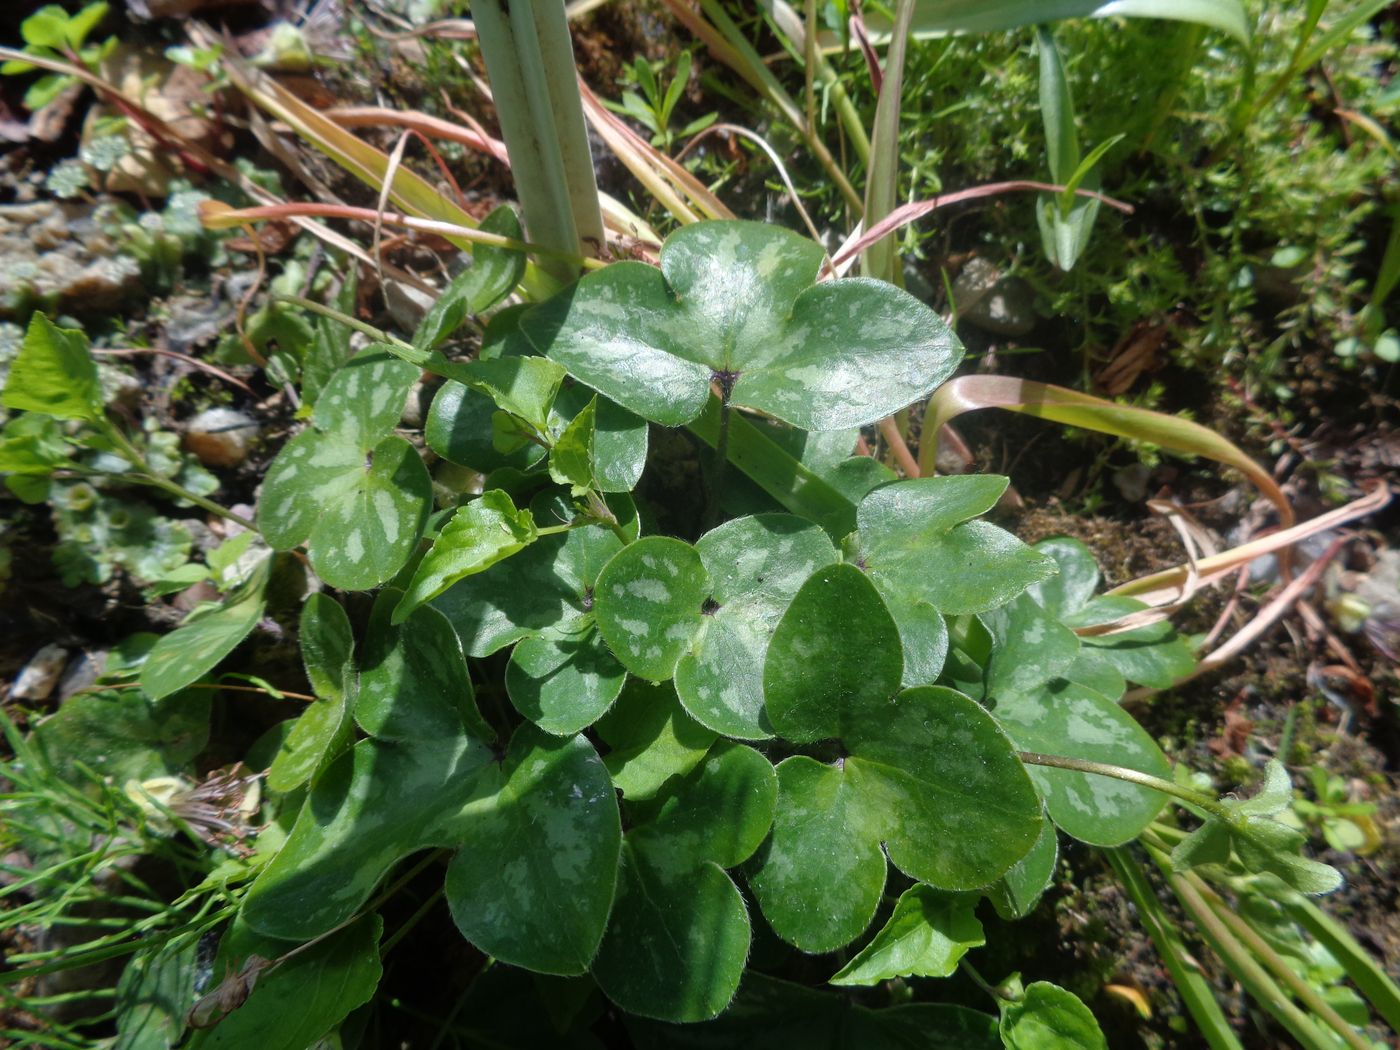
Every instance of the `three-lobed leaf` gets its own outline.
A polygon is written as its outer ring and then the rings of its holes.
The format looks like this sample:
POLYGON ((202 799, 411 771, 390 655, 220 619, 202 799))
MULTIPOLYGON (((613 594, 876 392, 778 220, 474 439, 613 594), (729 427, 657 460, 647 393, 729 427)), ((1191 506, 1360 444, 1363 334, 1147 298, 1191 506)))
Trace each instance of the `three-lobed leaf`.
POLYGON ((355 356, 329 379, 316 402, 312 427, 291 440, 276 457, 265 478, 257 508, 257 525, 271 546, 284 551, 305 542, 312 567, 329 585, 348 590, 368 590, 390 579, 406 562, 416 546, 431 500, 431 480, 420 456, 406 440, 388 434, 398 421, 419 370, 383 350, 370 348, 355 356))
POLYGON ((712 379, 719 378, 737 404, 758 409, 805 429, 830 430, 870 423, 923 397, 951 374, 961 354, 957 339, 939 317, 912 296, 882 282, 854 279, 814 284, 824 255, 819 244, 767 224, 729 221, 693 224, 670 235, 662 248, 660 269, 625 261, 589 275, 524 316, 520 327, 536 347, 583 382, 646 419, 671 427, 694 421, 708 401, 712 379))

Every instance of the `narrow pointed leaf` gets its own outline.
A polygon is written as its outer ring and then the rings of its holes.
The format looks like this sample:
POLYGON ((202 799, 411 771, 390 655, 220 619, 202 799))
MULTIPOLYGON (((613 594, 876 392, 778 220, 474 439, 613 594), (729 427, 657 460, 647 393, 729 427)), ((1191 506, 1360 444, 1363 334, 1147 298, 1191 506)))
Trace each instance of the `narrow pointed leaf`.
POLYGON ((974 913, 975 896, 944 894, 917 883, 901 895, 887 923, 861 951, 829 981, 833 985, 868 986, 896 977, 947 977, 957 968, 958 960, 970 949, 985 944, 985 935, 974 913))
POLYGON ((507 494, 499 490, 488 490, 478 498, 458 509, 440 531, 431 548, 420 563, 394 616, 395 623, 402 622, 414 609, 440 595, 455 583, 469 576, 482 572, 526 547, 536 538, 536 527, 530 512, 516 508, 507 494))
MULTIPOLYGON (((472 250, 473 264, 456 277, 444 290, 425 315, 414 333, 413 344, 420 349, 433 350, 453 334, 467 318, 481 314, 510 293, 523 277, 526 260, 522 252, 485 244, 474 244, 472 250)), ((510 206, 503 204, 494 209, 481 223, 480 230, 518 240, 523 240, 523 232, 518 218, 510 206)))

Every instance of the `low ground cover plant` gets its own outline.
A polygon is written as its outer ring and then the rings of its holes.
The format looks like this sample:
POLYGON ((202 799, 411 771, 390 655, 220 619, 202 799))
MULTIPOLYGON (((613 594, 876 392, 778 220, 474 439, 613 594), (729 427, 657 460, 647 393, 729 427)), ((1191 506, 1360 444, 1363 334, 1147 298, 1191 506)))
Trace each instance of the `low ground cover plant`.
MULTIPOLYGON (((146 566, 94 532, 87 545, 159 595, 194 586, 201 599, 172 631, 126 639, 94 683, 24 733, 6 716, 6 837, 29 861, 4 888, 3 929, 75 932, 30 944, 0 988, 26 984, 29 1008, 56 1012, 34 1045, 87 1046, 103 1024, 121 1048, 386 1046, 405 1025, 426 1045, 564 1045, 1106 1048, 1102 1021, 1053 973, 983 972, 977 952, 1034 914, 1071 855, 1101 857, 1135 907, 1200 1041, 1216 1049, 1244 1046, 1218 991, 1227 982, 1301 1047, 1376 1047, 1400 1022, 1400 989, 1366 950, 1316 903, 1343 875, 1311 855, 1307 827, 1351 843, 1372 815, 1323 775, 1315 803, 1295 803, 1285 764, 1269 759, 1257 784, 1223 794, 1166 753, 1123 702, 1195 675, 1201 640, 1177 633, 1163 606, 1301 537, 1381 504, 1385 493, 1300 527, 1268 472, 1208 430, 1041 383, 1006 390, 957 373, 966 351, 949 321, 900 285, 899 252, 875 229, 844 254, 780 225, 734 219, 710 192, 596 108, 620 155, 643 160, 675 229, 663 238, 597 192, 573 67, 563 11, 480 0, 473 11, 521 198, 474 220, 453 196, 359 139, 230 55, 216 62, 239 91, 378 192, 377 206, 202 202, 209 229, 241 227, 264 268, 257 221, 298 221, 336 246, 336 279, 276 284, 262 312, 297 338, 250 339, 241 303, 234 338, 290 407, 288 432, 259 477, 252 511, 218 504, 202 472, 123 417, 80 329, 35 311, 4 381, 0 460, 11 492, 63 515, 113 514, 114 492, 143 491, 206 515, 219 540, 146 566), (1062 535, 1027 544, 989 518, 1009 491, 1005 475, 931 471, 942 425, 962 411, 994 405, 1209 457, 1239 469, 1279 507, 1279 536, 1110 589, 1089 546, 1062 535), (415 325, 366 321, 357 282, 397 280, 379 252, 380 226, 417 224, 462 249, 464 267, 437 285, 415 325), (247 668, 267 635, 294 649, 309 692, 293 693, 247 668), (373 222, 375 254, 313 222, 326 217, 373 222), (71 992, 54 982, 105 963, 120 968, 71 992), (904 457, 856 454, 879 436, 904 457), (441 990, 441 1002, 413 998, 415 981, 441 990)), ((1066 145, 1040 201, 1046 245, 1063 270, 1076 263, 1099 200, 1084 183, 1102 153, 1066 145)), ((668 144, 679 91, 633 65, 659 144, 668 144)), ((894 166, 869 167, 864 230, 893 210, 894 166)), ((899 84, 899 66, 915 5, 896 4, 885 74, 899 84)), ((874 117, 876 146, 899 134, 898 93, 874 117)), ((1044 80, 1055 85, 1054 38, 1039 30, 1044 80)), ((78 76, 41 48, 48 76, 78 76)))

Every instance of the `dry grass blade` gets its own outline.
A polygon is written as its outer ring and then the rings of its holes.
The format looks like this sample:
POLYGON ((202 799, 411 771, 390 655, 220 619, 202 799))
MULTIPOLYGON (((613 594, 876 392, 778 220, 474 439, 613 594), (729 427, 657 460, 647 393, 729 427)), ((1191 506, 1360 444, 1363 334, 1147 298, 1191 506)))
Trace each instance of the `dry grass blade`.
POLYGON ((614 154, 657 198, 678 221, 689 223, 703 218, 718 219, 734 219, 734 213, 696 177, 682 165, 659 151, 606 108, 586 84, 579 80, 585 114, 594 130, 614 154), (655 192, 660 182, 661 193, 655 192))
POLYGON ((343 128, 395 126, 413 130, 430 139, 452 141, 478 152, 489 155, 503 164, 510 164, 503 142, 487 134, 479 128, 465 128, 446 120, 416 111, 400 111, 385 107, 342 107, 323 110, 325 115, 343 128))
MULTIPOLYGON (((865 248, 900 228, 925 216, 942 207, 1011 192, 1063 192, 1066 187, 1058 185, 1027 180, 1013 180, 970 188, 921 201, 910 202, 893 210, 867 231, 858 226, 833 257, 838 273, 844 272, 865 248)), ((1097 192, 1077 188, 1074 194, 1100 201, 1128 214, 1133 212, 1133 206, 1097 192)))
MULTIPOLYGON (((1205 457, 1241 471, 1273 503, 1285 527, 1295 519, 1288 499, 1268 472, 1229 441, 1200 424, 1147 410, 1121 405, 1072 390, 1014 377, 962 376, 943 385, 929 401, 921 433, 936 436, 941 426, 966 411, 995 407, 1119 437, 1148 442, 1173 452, 1205 457)), ((936 440, 926 441, 920 452, 921 467, 927 474, 935 462, 936 440)))

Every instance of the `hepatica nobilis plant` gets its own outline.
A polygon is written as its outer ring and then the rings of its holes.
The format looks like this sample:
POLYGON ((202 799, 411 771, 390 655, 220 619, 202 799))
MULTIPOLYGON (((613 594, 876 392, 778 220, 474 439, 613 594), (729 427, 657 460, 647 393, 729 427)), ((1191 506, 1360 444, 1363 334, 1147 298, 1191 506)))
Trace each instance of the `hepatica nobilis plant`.
MULTIPOLYGON (((1005 477, 953 476, 901 480, 873 459, 852 457, 857 431, 925 397, 955 370, 962 348, 939 316, 900 289, 869 279, 818 281, 822 249, 789 231, 749 222, 712 222, 682 228, 663 245, 660 268, 629 260, 595 270, 545 302, 491 313, 477 358, 453 361, 441 349, 466 316, 486 317, 520 279, 520 256, 488 247, 428 315, 412 341, 378 343, 353 356, 319 388, 309 426, 278 455, 262 488, 257 523, 274 548, 302 546, 323 581, 343 591, 378 590, 362 631, 327 592, 304 605, 300 643, 318 699, 285 732, 267 779, 288 814, 284 834, 263 835, 266 856, 223 951, 226 966, 331 934, 375 904, 391 869, 426 848, 446 858, 443 891, 460 934, 495 961, 550 975, 589 975, 624 1012, 674 1022, 710 1020, 727 1008, 745 978, 757 909, 776 936, 804 953, 846 952, 829 966, 833 984, 863 986, 901 975, 947 976, 984 937, 976 912, 984 897, 1005 918, 1025 916, 1052 878, 1059 834, 1104 847, 1134 839, 1176 791, 1165 756, 1118 702, 1129 683, 1165 686, 1192 667, 1191 651, 1165 624, 1097 633, 1140 605, 1101 593, 1093 556, 1069 539, 1028 546, 984 519, 1007 486, 1005 477), (410 443, 392 432, 421 369, 444 376, 424 428, 436 456, 484 475, 484 491, 434 511, 430 475, 410 443), (659 531, 657 520, 688 520, 647 498, 647 471, 678 472, 648 445, 659 429, 686 427, 705 455, 693 530, 659 531)), ((1305 889, 1319 872, 1257 830, 1263 815, 1191 795, 1206 822, 1194 844, 1202 857, 1231 850, 1305 889)), ((1069 993, 1036 984, 1002 1012, 1002 1036, 1034 1008, 1092 1025, 1069 993)), ((976 1045, 999 1042, 994 1018, 948 1006, 918 1022, 976 1045)), ((508 210, 487 221, 518 238, 508 210)))

